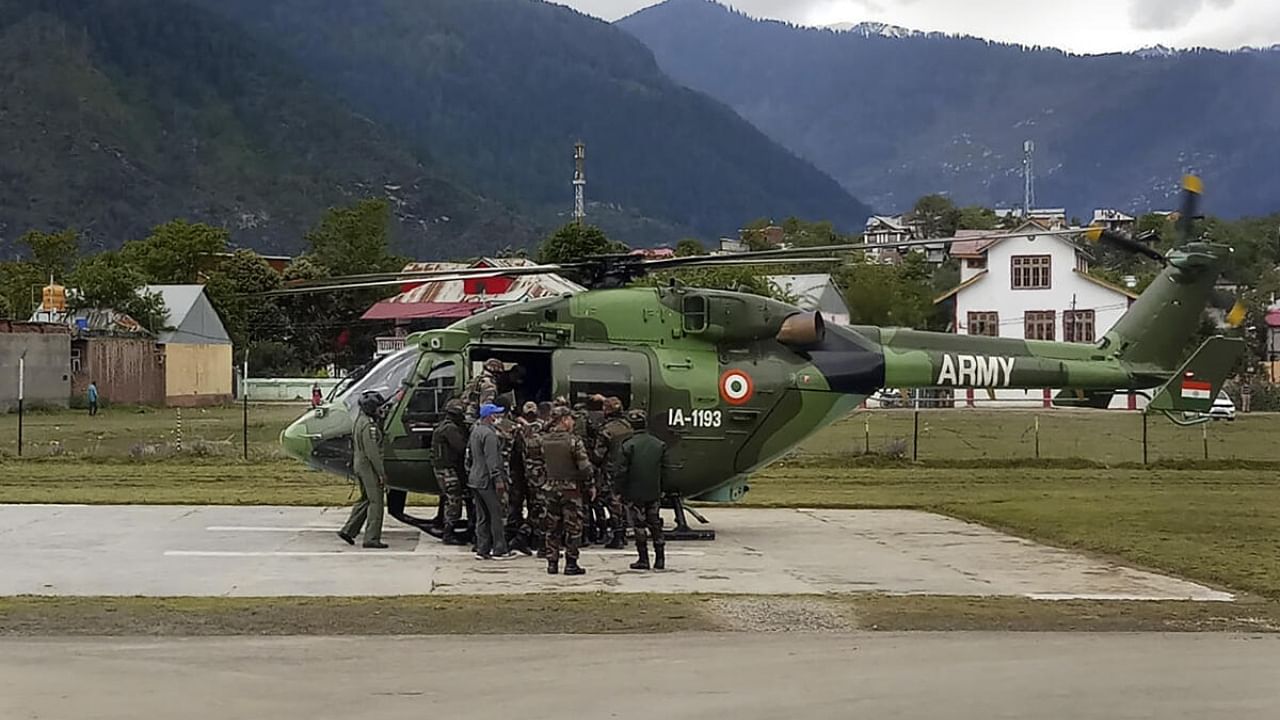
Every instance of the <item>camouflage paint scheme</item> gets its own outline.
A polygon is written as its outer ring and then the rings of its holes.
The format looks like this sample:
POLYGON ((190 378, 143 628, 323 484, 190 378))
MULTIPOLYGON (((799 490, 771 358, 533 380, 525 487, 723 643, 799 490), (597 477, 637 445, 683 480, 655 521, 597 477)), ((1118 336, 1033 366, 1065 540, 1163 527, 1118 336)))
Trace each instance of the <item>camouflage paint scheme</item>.
MULTIPOLYGON (((496 353, 509 362, 550 355, 552 395, 572 395, 574 381, 629 377, 631 394, 622 398, 627 407, 648 410, 651 430, 670 445, 669 490, 689 498, 734 501, 746 491, 745 478, 822 428, 844 416, 879 388, 949 387, 1062 388, 1084 397, 1165 385, 1171 398, 1186 344, 1195 331, 1227 249, 1195 243, 1170 255, 1169 265, 1103 339, 1094 345, 1034 341, 871 327, 828 327, 820 343, 807 347, 790 347, 776 338, 784 320, 803 311, 791 305, 754 295, 674 286, 599 290, 496 308, 441 329, 410 337, 422 354, 388 415, 384 448, 391 485, 412 492, 436 492, 430 462, 430 427, 404 420, 414 391, 433 369, 451 362, 468 376, 479 360, 496 353)), ((340 401, 303 416, 281 435, 286 450, 320 469, 337 470, 331 450, 351 421, 340 401), (326 462, 316 448, 323 442, 329 448, 326 462)), ((1232 365, 1220 356, 1242 351, 1243 341, 1220 339, 1211 367, 1232 365)), ((1208 401, 1170 400, 1172 410, 1208 410, 1208 401)), ((1228 370, 1213 379, 1215 396, 1228 370)), ((464 385, 468 377, 455 377, 456 388, 464 385)))

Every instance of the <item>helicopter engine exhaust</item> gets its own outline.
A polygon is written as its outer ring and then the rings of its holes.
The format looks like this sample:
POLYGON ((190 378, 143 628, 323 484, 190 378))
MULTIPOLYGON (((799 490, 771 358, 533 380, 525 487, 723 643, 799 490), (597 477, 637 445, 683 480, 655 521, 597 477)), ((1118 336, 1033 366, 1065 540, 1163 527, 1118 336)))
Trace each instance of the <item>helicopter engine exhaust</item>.
POLYGON ((825 323, 819 311, 797 313, 789 316, 784 320, 776 336, 778 342, 791 348, 804 348, 811 347, 821 344, 825 338, 825 323))

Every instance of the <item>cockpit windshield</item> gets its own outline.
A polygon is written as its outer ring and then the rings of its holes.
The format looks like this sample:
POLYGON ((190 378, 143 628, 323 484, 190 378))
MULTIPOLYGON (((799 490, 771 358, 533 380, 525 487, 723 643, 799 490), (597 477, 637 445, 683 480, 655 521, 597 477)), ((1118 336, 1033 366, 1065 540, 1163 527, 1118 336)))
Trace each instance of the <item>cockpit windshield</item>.
POLYGON ((349 411, 355 412, 358 399, 366 391, 377 391, 389 400, 400 388, 416 365, 421 356, 421 348, 413 346, 394 353, 383 360, 358 381, 349 387, 340 398, 349 411))

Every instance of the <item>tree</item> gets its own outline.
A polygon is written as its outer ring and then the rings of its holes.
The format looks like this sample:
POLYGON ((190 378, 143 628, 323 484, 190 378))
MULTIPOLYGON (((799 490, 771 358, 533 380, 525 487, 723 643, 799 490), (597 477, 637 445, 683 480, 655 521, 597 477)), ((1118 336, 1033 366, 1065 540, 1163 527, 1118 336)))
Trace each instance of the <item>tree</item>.
MULTIPOLYGON (((254 297, 256 294, 278 289, 282 282, 281 278, 261 256, 250 250, 240 249, 220 263, 216 269, 207 274, 206 291, 233 342, 237 359, 245 347, 266 339, 276 339, 283 336, 288 325, 275 298, 254 297)), ((262 376, 270 373, 254 371, 262 376)))
POLYGON ((837 284, 842 288, 846 302, 850 310, 850 321, 854 324, 923 328, 927 327, 934 314, 931 289, 931 276, 933 272, 921 253, 909 253, 901 264, 856 263, 845 267, 834 273, 837 284))
POLYGON ((139 271, 148 282, 153 284, 192 283, 197 282, 201 271, 210 265, 210 255, 226 252, 229 236, 225 229, 178 219, 155 227, 146 239, 126 242, 120 252, 124 262, 139 271))
POLYGON ((25 320, 29 318, 38 300, 35 294, 39 288, 48 282, 48 276, 40 271, 34 263, 20 262, 1 262, 0 267, 0 296, 4 296, 8 311, 8 316, 14 319, 25 320))
POLYGON ((928 239, 953 236, 960 220, 961 212, 949 198, 938 194, 922 196, 915 204, 911 214, 923 233, 924 238, 928 239))
POLYGON ((999 227, 1000 220, 992 209, 978 206, 969 206, 958 210, 956 217, 956 229, 987 230, 993 230, 999 227))
POLYGON ((33 230, 26 233, 19 239, 19 243, 27 248, 33 265, 38 269, 45 282, 51 277, 65 282, 65 278, 78 259, 79 250, 78 235, 73 228, 54 233, 47 233, 33 230))
POLYGON ((330 208, 318 224, 307 233, 305 238, 309 245, 310 260, 324 268, 333 275, 398 271, 406 264, 405 259, 391 254, 389 250, 389 234, 390 212, 387 200, 369 197, 350 206, 330 208))
POLYGON ((111 309, 125 313, 153 332, 164 330, 167 314, 167 310, 159 294, 142 292, 147 280, 138 269, 126 261, 120 252, 104 252, 80 261, 70 275, 70 284, 76 291, 68 294, 68 308, 73 311, 83 309, 111 309))
POLYGON ((683 238, 676 245, 674 251, 675 256, 680 257, 688 257, 706 255, 706 250, 700 241, 694 238, 683 238))
POLYGON ((608 239, 601 229, 592 225, 580 225, 576 223, 569 223, 559 228, 541 243, 538 250, 538 263, 562 263, 576 261, 592 255, 610 254, 625 251, 625 247, 608 239))

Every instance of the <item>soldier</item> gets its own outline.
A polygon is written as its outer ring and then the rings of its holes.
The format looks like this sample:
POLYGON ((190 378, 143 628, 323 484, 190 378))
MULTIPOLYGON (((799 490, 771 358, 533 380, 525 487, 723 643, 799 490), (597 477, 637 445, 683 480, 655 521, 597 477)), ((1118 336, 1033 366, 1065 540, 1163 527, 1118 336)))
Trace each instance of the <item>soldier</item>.
POLYGON ((499 378, 505 371, 505 367, 502 361, 496 358, 490 358, 484 362, 481 373, 471 378, 464 390, 462 397, 466 403, 466 417, 468 424, 473 423, 478 419, 478 411, 481 406, 488 403, 493 403, 499 391, 499 378))
POLYGON ((566 562, 564 575, 582 575, 586 572, 578 565, 579 547, 583 515, 581 485, 583 478, 590 476, 591 466, 585 446, 574 432, 572 413, 568 408, 556 408, 553 412, 553 426, 541 439, 543 460, 545 465, 547 494, 545 537, 548 574, 558 574, 560 549, 563 543, 566 562))
POLYGON ((446 404, 444 421, 437 425, 432 434, 432 448, 433 468, 444 502, 444 523, 443 542, 447 545, 462 545, 466 543, 456 535, 457 524, 461 519, 464 500, 465 454, 467 442, 467 433, 465 425, 465 407, 461 400, 453 399, 446 404))
POLYGON ((634 531, 638 560, 629 566, 635 570, 650 570, 646 535, 652 535, 655 555, 653 569, 665 570, 665 545, 661 518, 659 513, 666 462, 666 444, 648 431, 645 411, 636 409, 627 414, 627 419, 634 431, 622 444, 618 459, 617 476, 619 493, 625 498, 629 517, 634 531))
POLYGON ((381 452, 381 431, 379 424, 382 407, 385 403, 383 396, 376 392, 365 392, 358 401, 359 411, 353 425, 353 472, 360 483, 361 497, 353 506, 347 521, 337 535, 349 545, 354 545, 355 537, 364 525, 363 548, 382 549, 389 547, 380 540, 384 516, 386 475, 381 452))
POLYGON ((513 456, 518 455, 523 465, 525 500, 528 510, 527 519, 520 523, 519 533, 527 544, 537 548, 538 557, 545 558, 544 526, 545 522, 545 468, 542 451, 541 436, 545 428, 549 427, 550 403, 543 403, 547 408, 547 421, 538 418, 539 405, 530 402, 524 405, 526 417, 517 434, 513 456), (532 419, 527 419, 531 405, 533 412, 532 419))
POLYGON ((484 404, 478 410, 478 420, 472 428, 468 443, 468 485, 473 491, 477 513, 476 532, 476 557, 481 560, 505 559, 515 556, 508 548, 503 523, 504 517, 498 495, 498 488, 506 483, 507 467, 502 457, 501 440, 493 425, 505 409, 493 404, 484 404))
POLYGON ((504 412, 497 415, 493 423, 493 427, 499 439, 502 460, 506 473, 502 482, 497 486, 497 490, 501 513, 499 520, 509 547, 527 555, 533 554, 526 544, 512 544, 517 540, 516 525, 511 522, 512 513, 520 514, 521 488, 523 484, 523 462, 515 453, 515 440, 519 427, 517 419, 512 417, 514 413, 505 412, 507 407, 501 398, 494 404, 504 408, 504 412))
POLYGON ((597 506, 608 509, 610 537, 605 547, 612 549, 619 549, 625 546, 626 516, 617 486, 617 476, 618 460, 623 442, 632 435, 632 426, 623 415, 623 403, 618 397, 608 397, 603 402, 604 422, 596 436, 593 451, 593 462, 597 468, 597 506))

